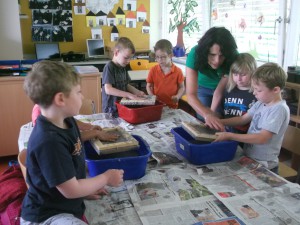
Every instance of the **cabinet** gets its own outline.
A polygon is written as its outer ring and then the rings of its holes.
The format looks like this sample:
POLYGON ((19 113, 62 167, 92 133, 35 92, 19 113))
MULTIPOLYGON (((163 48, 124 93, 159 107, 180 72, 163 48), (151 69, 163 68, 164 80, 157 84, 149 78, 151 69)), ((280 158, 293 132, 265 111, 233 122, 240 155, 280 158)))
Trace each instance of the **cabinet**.
MULTIPOLYGON (((17 155, 19 151, 18 148, 18 140, 20 128, 23 125, 31 121, 31 113, 33 105, 32 101, 27 97, 23 89, 24 77, 15 77, 0 77, 0 102, 1 106, 0 113, 0 122, 1 126, 0 133, 0 157, 2 156, 17 155)), ((100 79, 101 81, 100 72, 95 74, 89 74, 81 75, 82 79, 81 83, 82 87, 82 92, 85 98, 91 98, 95 103, 95 107, 97 113, 101 112, 101 88, 100 79)))
POLYGON ((290 119, 291 121, 297 124, 297 128, 299 124, 300 126, 300 84, 296 83, 286 82, 286 88, 293 90, 295 90, 297 102, 297 109, 296 114, 292 114, 291 112, 290 119))

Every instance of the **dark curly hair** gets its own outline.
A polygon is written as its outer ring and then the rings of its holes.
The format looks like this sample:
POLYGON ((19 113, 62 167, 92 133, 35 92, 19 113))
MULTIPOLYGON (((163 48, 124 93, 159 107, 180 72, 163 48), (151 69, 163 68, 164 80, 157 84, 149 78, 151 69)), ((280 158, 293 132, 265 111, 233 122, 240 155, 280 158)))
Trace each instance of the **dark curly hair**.
POLYGON ((238 53, 237 49, 237 45, 234 38, 230 32, 224 27, 211 27, 198 42, 198 45, 195 50, 195 69, 201 71, 199 72, 204 72, 205 69, 209 68, 208 60, 208 56, 210 49, 214 44, 218 44, 225 59, 224 63, 220 66, 223 72, 228 72, 232 63, 235 59, 238 53))

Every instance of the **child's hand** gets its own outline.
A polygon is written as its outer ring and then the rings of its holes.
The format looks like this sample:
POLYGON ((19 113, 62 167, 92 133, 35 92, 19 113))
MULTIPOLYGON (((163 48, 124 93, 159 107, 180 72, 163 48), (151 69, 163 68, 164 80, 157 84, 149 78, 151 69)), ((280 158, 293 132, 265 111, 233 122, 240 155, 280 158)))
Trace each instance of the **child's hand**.
POLYGON ((141 100, 145 98, 132 94, 131 95, 130 94, 128 98, 132 100, 141 100))
POLYGON ((142 97, 146 95, 143 91, 140 91, 137 95, 138 97, 142 97))
POLYGON ((116 140, 120 137, 119 136, 118 134, 114 134, 106 132, 106 131, 101 130, 97 132, 97 136, 96 138, 100 139, 98 140, 107 141, 111 141, 111 142, 116 140))
POLYGON ((97 130, 101 131, 102 129, 100 126, 96 125, 92 125, 92 130, 97 130))
POLYGON ((179 99, 176 95, 175 95, 171 97, 172 102, 174 103, 178 103, 179 99))
POLYGON ((232 133, 228 132, 219 132, 215 133, 217 137, 213 142, 218 142, 223 141, 230 140, 230 134, 232 133))
POLYGON ((89 200, 95 200, 100 199, 101 195, 108 195, 109 193, 105 187, 104 187, 100 189, 93 194, 86 196, 86 199, 89 200))
POLYGON ((124 172, 123 170, 111 169, 109 170, 108 170, 102 175, 105 175, 107 178, 107 185, 115 187, 120 186, 123 182, 123 176, 124 172))

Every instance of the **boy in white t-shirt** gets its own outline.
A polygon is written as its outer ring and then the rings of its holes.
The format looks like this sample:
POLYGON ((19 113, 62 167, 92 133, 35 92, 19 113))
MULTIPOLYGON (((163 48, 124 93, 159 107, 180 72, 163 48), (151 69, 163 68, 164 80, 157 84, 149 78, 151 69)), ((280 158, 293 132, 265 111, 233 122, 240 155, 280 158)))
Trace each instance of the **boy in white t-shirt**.
POLYGON ((290 120, 290 112, 285 100, 282 99, 281 92, 285 86, 287 75, 282 68, 275 63, 266 63, 258 68, 252 76, 252 84, 254 91, 253 93, 258 101, 249 109, 247 113, 240 117, 234 117, 220 120, 224 125, 229 126, 243 125, 251 122, 249 129, 247 134, 237 134, 229 132, 221 132, 217 133, 218 137, 215 141, 233 140, 245 143, 243 150, 247 156, 254 159, 270 170, 278 174, 278 159, 284 135, 290 120))

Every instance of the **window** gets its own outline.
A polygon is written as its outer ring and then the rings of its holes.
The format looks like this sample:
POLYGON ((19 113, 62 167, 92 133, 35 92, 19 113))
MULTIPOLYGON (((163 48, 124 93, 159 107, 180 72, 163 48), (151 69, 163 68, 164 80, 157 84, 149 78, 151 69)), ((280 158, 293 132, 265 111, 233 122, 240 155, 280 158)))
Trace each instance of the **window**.
MULTIPOLYGON (((196 44, 206 30, 213 26, 224 26, 231 31, 237 42, 239 52, 249 52, 256 58, 259 64, 266 62, 276 62, 286 69, 287 66, 296 65, 300 66, 300 22, 299 15, 300 1, 282 0, 235 0, 231 1, 227 0, 193 0, 198 3, 198 7, 194 15, 198 20, 201 25, 200 30, 191 34, 190 36, 184 33, 184 42, 185 46, 188 50, 196 44)), ((167 1, 162 1, 162 15, 164 15, 162 26, 162 37, 170 40, 175 47, 176 43, 177 35, 177 29, 170 34, 168 31, 169 21, 172 16, 170 13, 171 7, 168 3, 177 0, 169 0, 167 1)))
MULTIPOLYGON (((199 25, 199 32, 192 32, 189 36, 185 31, 183 37, 184 43, 186 50, 186 52, 189 52, 192 47, 196 45, 198 41, 206 30, 209 29, 209 0, 195 0, 193 1, 197 2, 198 6, 194 8, 194 12, 190 19, 186 22, 190 22, 192 19, 196 18, 197 21, 199 25)), ((173 32, 169 33, 169 21, 174 19, 175 14, 171 14, 170 12, 173 8, 172 3, 179 2, 184 2, 186 1, 172 0, 164 0, 166 1, 162 1, 163 6, 162 9, 162 16, 163 14, 162 22, 163 20, 162 27, 162 38, 164 38, 170 40, 173 46, 176 46, 177 40, 177 30, 176 28, 173 32)), ((176 10, 179 10, 179 7, 176 7, 176 10)), ((180 11, 184 11, 181 7, 180 11)), ((178 18, 178 21, 180 21, 180 18, 178 18)), ((187 0, 190 1, 192 0, 187 0)))
POLYGON ((284 20, 285 17, 283 11, 285 10, 280 11, 280 4, 279 0, 238 0, 234 1, 212 0, 211 15, 211 26, 223 26, 230 30, 234 37, 237 43, 239 52, 250 52, 258 61, 269 62, 277 62, 281 64, 282 60, 282 57, 278 47, 282 45, 283 28, 284 20))

